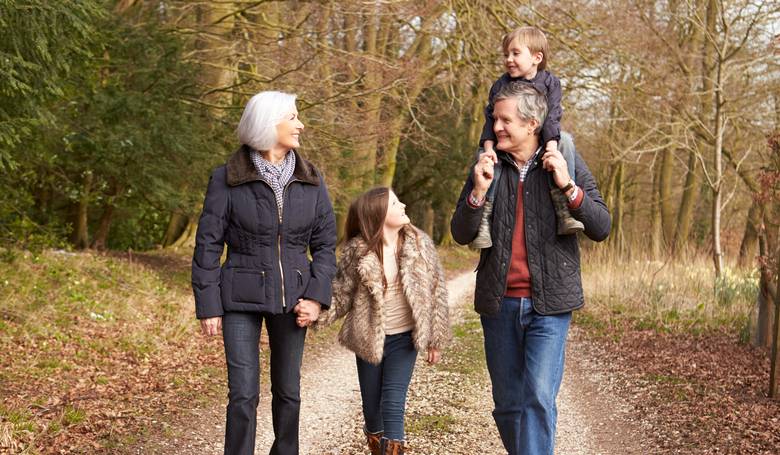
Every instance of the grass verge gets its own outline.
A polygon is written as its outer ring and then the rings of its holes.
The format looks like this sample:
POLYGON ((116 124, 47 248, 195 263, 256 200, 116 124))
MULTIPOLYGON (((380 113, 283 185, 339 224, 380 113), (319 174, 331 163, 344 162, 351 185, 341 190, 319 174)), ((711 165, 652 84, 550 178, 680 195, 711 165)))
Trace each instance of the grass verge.
POLYGON ((748 341, 758 287, 758 274, 756 270, 739 270, 727 268, 721 277, 716 278, 711 262, 704 257, 691 257, 684 261, 666 262, 639 260, 619 260, 605 254, 583 255, 583 282, 586 298, 586 307, 575 314, 575 322, 596 331, 603 331, 613 326, 627 324, 637 329, 671 333, 704 333, 710 331, 725 331, 736 334, 744 341, 748 341))
POLYGON ((132 259, 85 253, 47 251, 40 254, 16 253, 10 261, 0 262, 0 366, 0 399, 0 452, 37 454, 56 453, 118 453, 159 426, 156 417, 160 412, 173 414, 193 397, 213 393, 214 376, 204 367, 222 362, 219 340, 205 341, 197 335, 190 291, 183 272, 188 266, 188 259, 161 253, 145 254, 132 259))

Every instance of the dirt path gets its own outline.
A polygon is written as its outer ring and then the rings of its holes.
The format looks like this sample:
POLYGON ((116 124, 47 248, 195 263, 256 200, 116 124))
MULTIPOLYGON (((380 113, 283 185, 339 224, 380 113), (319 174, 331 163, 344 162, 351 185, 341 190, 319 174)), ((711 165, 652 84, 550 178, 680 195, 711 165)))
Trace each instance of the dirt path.
MULTIPOLYGON (((301 428, 311 428, 315 431, 301 431, 301 454, 331 454, 335 455, 353 453, 352 448, 342 447, 343 443, 354 439, 354 423, 358 421, 358 431, 361 427, 362 417, 359 387, 354 354, 340 346, 332 350, 333 355, 318 369, 307 375, 303 382, 329 384, 326 391, 319 391, 314 383, 309 387, 302 386, 302 401, 301 428), (333 406, 334 403, 343 403, 339 406, 333 406), (336 423, 352 422, 348 425, 336 423)), ((461 301, 473 286, 473 273, 464 273, 447 282, 451 306, 461 301)), ((272 439, 272 433, 265 437, 272 439)), ((258 455, 266 452, 258 450, 258 455)))
MULTIPOLYGON (((454 324, 472 328, 471 344, 457 345, 446 354, 459 364, 434 368, 418 361, 410 390, 407 417, 408 438, 412 454, 499 454, 503 452, 490 412, 492 408, 489 382, 481 355, 481 331, 470 304, 473 295, 474 273, 464 273, 450 280, 448 284, 454 324)), ((571 334, 567 355, 566 371, 559 399, 559 421, 556 453, 562 455, 628 454, 651 453, 639 437, 641 425, 629 419, 629 407, 608 392, 609 379, 599 374, 597 352, 582 342, 576 327, 571 334)), ((338 455, 365 453, 361 431, 362 418, 354 355, 337 343, 334 332, 315 335, 307 344, 302 375, 301 454, 338 455)), ((182 420, 181 429, 169 431, 171 438, 149 444, 135 453, 193 454, 221 454, 224 434, 224 404, 209 404, 182 420)), ((270 412, 271 400, 266 366, 263 373, 258 417, 256 451, 258 455, 267 454, 273 440, 270 412)))

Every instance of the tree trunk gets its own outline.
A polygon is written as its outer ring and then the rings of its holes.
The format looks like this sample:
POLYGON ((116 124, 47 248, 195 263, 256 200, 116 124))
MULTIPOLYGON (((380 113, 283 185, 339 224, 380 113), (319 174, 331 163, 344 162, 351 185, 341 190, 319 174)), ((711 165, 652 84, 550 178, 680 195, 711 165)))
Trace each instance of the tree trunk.
POLYGON ((180 237, 173 243, 172 247, 177 248, 183 247, 188 249, 190 248, 194 248, 195 244, 195 240, 197 229, 197 223, 192 219, 188 219, 186 226, 180 237))
POLYGON ((670 146, 663 150, 662 155, 658 186, 660 207, 660 213, 663 231, 664 242, 667 248, 672 246, 674 239, 674 229, 675 223, 674 214, 674 210, 672 202, 672 188, 673 184, 672 180, 674 156, 674 152, 670 146))
POLYGON ((716 277, 721 277, 723 270, 723 256, 721 248, 721 222, 722 180, 722 139, 723 131, 721 119, 721 111, 716 112, 716 141, 714 153, 715 169, 715 178, 713 190, 712 215, 712 251, 716 277))
POLYGON ((772 274, 768 260, 770 256, 771 247, 765 228, 762 226, 759 238, 759 253, 762 258, 760 270, 759 292, 757 298, 757 314, 755 330, 753 341, 756 346, 770 347, 772 340, 770 336, 772 325, 772 317, 774 312, 773 304, 776 300, 777 296, 777 290, 772 274))
POLYGON ((756 251, 758 244, 758 233, 757 226, 759 225, 762 211, 760 204, 753 200, 748 213, 744 234, 740 245, 738 263, 740 267, 755 267, 756 251))
POLYGON ((424 204, 422 222, 420 227, 429 237, 433 238, 434 230, 435 213, 431 205, 430 201, 426 201, 424 204))
POLYGON ((678 256, 686 250, 693 218, 695 205, 699 194, 700 185, 699 181, 698 166, 696 151, 691 151, 689 155, 687 173, 679 210, 678 214, 677 227, 674 244, 674 254, 678 256))
POLYGON ((440 247, 441 246, 449 246, 454 245, 454 240, 451 233, 450 226, 450 218, 449 214, 453 211, 451 210, 444 212, 448 215, 441 215, 437 217, 438 221, 439 231, 441 233, 441 237, 438 243, 440 247))
POLYGON ((714 95, 715 113, 714 111, 715 134, 714 155, 715 177, 713 189, 714 193, 712 210, 713 258, 716 273, 716 277, 720 277, 723 270, 723 255, 721 247, 721 224, 723 169, 723 138, 726 120, 723 110, 724 101, 722 92, 723 66, 722 58, 718 57, 717 61, 716 82, 714 95))
POLYGON ((85 249, 89 247, 88 224, 88 212, 91 189, 93 181, 93 175, 91 171, 86 171, 84 175, 84 179, 80 196, 76 209, 74 224, 74 229, 71 237, 71 241, 76 249, 85 249))
POLYGON ((336 222, 337 232, 337 238, 340 243, 344 239, 345 233, 347 213, 348 208, 342 209, 344 210, 339 210, 334 207, 335 218, 336 222))
POLYGON ((226 91, 235 78, 234 62, 230 60, 234 54, 230 48, 230 35, 234 30, 235 21, 234 6, 226 3, 222 4, 213 4, 209 3, 196 5, 198 33, 195 43, 198 59, 202 62, 200 78, 205 91, 200 95, 203 100, 213 105, 227 105, 231 97, 230 93, 226 91))
POLYGON ((654 260, 659 260, 661 256, 663 244, 663 225, 662 206, 660 186, 661 186, 661 178, 663 171, 663 164, 658 169, 654 169, 652 173, 652 187, 650 211, 651 223, 651 253, 654 260))
POLYGON ((186 229, 189 221, 188 217, 180 212, 174 210, 171 214, 167 228, 161 243, 163 248, 173 245, 182 235, 186 229))
POLYGON ((623 236, 624 194, 624 163, 619 161, 615 170, 614 187, 614 197, 613 201, 614 205, 612 209, 613 213, 612 220, 612 231, 609 237, 609 241, 621 256, 625 253, 625 244, 623 236))
POLYGON ((116 180, 112 180, 109 192, 106 195, 106 199, 102 209, 102 213, 92 243, 91 248, 101 251, 106 249, 107 241, 116 206, 116 198, 123 192, 123 188, 117 184, 116 180))
MULTIPOLYGON (((775 292, 774 302, 774 320, 772 334, 770 373, 769 396, 775 399, 779 399, 778 393, 780 390, 780 292, 775 292)), ((775 290, 780 290, 780 253, 776 249, 775 254, 777 265, 775 272, 776 279, 775 290)))
POLYGON ((106 250, 107 239, 115 210, 115 205, 111 202, 107 202, 104 206, 98 227, 95 233, 91 248, 100 251, 106 250))
POLYGON ((349 33, 354 36, 345 38, 346 53, 355 59, 358 70, 354 72, 354 76, 362 75, 362 83, 365 96, 353 99, 352 104, 353 112, 359 113, 361 137, 354 143, 354 159, 346 164, 349 184, 346 191, 349 199, 375 184, 375 170, 381 125, 380 118, 384 93, 382 92, 383 74, 381 62, 383 58, 377 46, 377 39, 383 32, 376 28, 389 26, 384 19, 376 23, 374 11, 366 10, 359 17, 354 14, 348 15, 345 19, 345 26, 349 31, 358 28, 358 19, 364 24, 363 31, 364 38, 363 49, 358 49, 357 33, 349 33))
POLYGON ((406 116, 401 112, 399 117, 394 118, 391 122, 390 133, 391 137, 383 149, 380 160, 376 169, 375 183, 380 186, 391 187, 395 176, 397 161, 397 154, 400 143, 404 121, 406 116))
MULTIPOLYGON (((780 391, 780 235, 777 224, 774 224, 772 234, 768 238, 774 238, 770 251, 775 261, 775 283, 773 303, 773 323, 769 332, 771 341, 770 375, 769 394, 770 397, 777 399, 780 391)), ((774 214, 778 214, 777 206, 775 206, 774 214)))

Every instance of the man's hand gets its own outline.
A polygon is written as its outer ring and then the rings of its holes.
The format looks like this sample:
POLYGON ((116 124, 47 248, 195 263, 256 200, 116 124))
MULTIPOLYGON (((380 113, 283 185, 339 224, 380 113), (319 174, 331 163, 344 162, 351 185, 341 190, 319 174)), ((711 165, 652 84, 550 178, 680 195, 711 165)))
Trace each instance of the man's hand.
POLYGON ((555 183, 558 188, 563 188, 572 180, 569 174, 567 164, 561 153, 555 147, 550 151, 549 144, 556 141, 550 141, 542 158, 543 168, 548 171, 553 173, 553 178, 555 183))
POLYGON ((480 154, 477 162, 474 167, 473 180, 474 185, 473 194, 479 199, 483 199, 492 182, 494 174, 494 165, 498 160, 496 153, 493 151, 485 151, 480 154))

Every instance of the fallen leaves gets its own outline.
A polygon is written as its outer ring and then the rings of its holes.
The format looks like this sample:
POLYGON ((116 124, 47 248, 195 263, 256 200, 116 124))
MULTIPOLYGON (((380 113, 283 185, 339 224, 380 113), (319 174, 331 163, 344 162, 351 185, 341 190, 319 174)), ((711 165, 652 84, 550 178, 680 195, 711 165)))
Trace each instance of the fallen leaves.
POLYGON ((17 261, 16 270, 1 270, 19 281, 12 302, 2 296, 2 303, 23 316, 0 320, 3 335, 0 339, 0 453, 15 453, 21 450, 44 454, 67 453, 116 453, 133 445, 143 435, 152 435, 165 429, 160 420, 176 415, 196 396, 211 396, 224 379, 221 368, 224 363, 220 339, 205 340, 198 335, 190 293, 185 283, 167 281, 172 274, 189 268, 189 260, 183 257, 154 258, 153 266, 84 253, 71 256, 45 256, 35 264, 17 261), (78 286, 79 303, 67 296, 48 301, 40 300, 40 296, 54 297, 63 285, 74 292, 78 286))
POLYGON ((629 324, 612 326, 606 334, 600 328, 598 336, 591 334, 589 340, 600 353, 602 365, 615 380, 614 389, 633 404, 635 412, 654 427, 651 433, 658 447, 654 453, 697 454, 777 454, 780 448, 780 402, 769 399, 766 394, 768 379, 768 356, 765 349, 740 344, 736 335, 724 332, 712 332, 696 335, 685 333, 660 333, 650 330, 636 330, 629 324))

